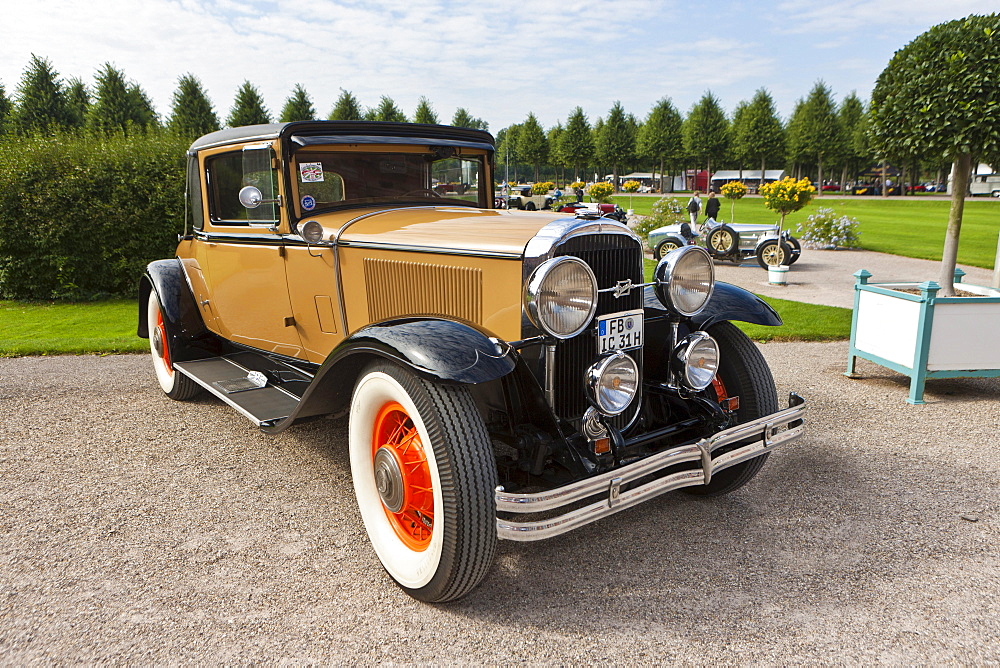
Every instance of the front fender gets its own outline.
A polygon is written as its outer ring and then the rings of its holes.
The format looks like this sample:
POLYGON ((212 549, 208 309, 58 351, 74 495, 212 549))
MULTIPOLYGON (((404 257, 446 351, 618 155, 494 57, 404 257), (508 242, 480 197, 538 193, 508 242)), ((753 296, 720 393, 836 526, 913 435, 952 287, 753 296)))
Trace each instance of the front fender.
POLYGON ((380 358, 391 360, 426 378, 439 382, 466 384, 478 384, 498 379, 509 374, 515 369, 518 357, 515 351, 504 342, 468 324, 437 318, 409 318, 388 321, 364 327, 353 334, 334 349, 320 368, 292 415, 265 431, 274 432, 281 431, 297 419, 317 415, 342 412, 348 404, 355 382, 363 367, 372 360, 380 358))
MULTIPOLYGON (((717 282, 712 297, 703 311, 690 319, 696 329, 704 329, 720 321, 733 320, 768 326, 781 326, 783 322, 777 312, 765 302, 751 292, 725 282, 717 282)), ((652 286, 644 288, 644 309, 667 313, 667 310, 655 295, 652 286)))

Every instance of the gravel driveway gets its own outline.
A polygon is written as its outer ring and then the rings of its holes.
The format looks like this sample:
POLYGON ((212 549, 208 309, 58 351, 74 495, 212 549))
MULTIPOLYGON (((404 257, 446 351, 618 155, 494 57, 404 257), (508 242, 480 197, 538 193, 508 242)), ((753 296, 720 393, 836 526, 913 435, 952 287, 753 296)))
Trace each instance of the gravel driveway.
POLYGON ((345 450, 345 420, 318 420, 270 438, 216 400, 172 403, 156 388, 145 356, 0 359, 0 511, 0 662, 7 664, 129 663, 274 664, 412 662, 531 663, 838 664, 1000 663, 1000 380, 929 380, 926 406, 906 405, 906 378, 860 361, 865 380, 845 379, 846 343, 764 345, 782 393, 798 389, 811 403, 807 436, 775 453, 754 483, 727 498, 704 501, 675 492, 558 539, 535 544, 501 543, 498 563, 479 589, 456 604, 434 607, 412 601, 388 580, 367 543, 354 503, 345 450))

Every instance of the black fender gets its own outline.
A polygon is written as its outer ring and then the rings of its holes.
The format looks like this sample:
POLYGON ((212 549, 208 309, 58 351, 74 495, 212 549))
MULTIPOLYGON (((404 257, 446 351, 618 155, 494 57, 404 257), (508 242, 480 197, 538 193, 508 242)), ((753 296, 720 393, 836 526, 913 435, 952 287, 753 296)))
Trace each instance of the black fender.
MULTIPOLYGON (((781 318, 773 308, 754 294, 744 289, 725 282, 717 282, 712 296, 705 308, 690 320, 695 329, 703 329, 721 321, 734 320, 767 326, 779 326, 783 324, 781 318)), ((648 317, 654 316, 658 313, 669 315, 668 311, 656 296, 652 286, 646 286, 644 290, 643 305, 648 317)))
POLYGON ((217 338, 205 325, 179 259, 175 258, 155 261, 148 265, 145 275, 140 279, 137 335, 143 339, 149 336, 146 317, 146 305, 150 292, 154 291, 159 301, 167 332, 167 341, 172 361, 187 361, 202 358, 219 353, 221 347, 217 338))
POLYGON ((343 341, 333 350, 319 369, 295 410, 289 417, 274 426, 263 428, 268 432, 280 432, 297 419, 316 415, 342 413, 348 405, 356 379, 365 365, 374 359, 382 358, 396 362, 420 376, 439 382, 461 384, 479 384, 499 379, 512 373, 520 357, 507 343, 469 324, 440 318, 406 318, 382 322, 362 328, 343 341))

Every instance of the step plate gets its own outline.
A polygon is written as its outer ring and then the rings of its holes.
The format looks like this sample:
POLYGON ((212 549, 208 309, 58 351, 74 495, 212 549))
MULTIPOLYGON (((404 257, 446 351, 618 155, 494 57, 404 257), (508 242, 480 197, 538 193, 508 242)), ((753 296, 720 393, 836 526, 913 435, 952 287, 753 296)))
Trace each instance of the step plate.
POLYGON ((259 426, 263 423, 271 423, 289 416, 298 403, 298 398, 272 385, 260 388, 228 393, 215 384, 219 383, 224 387, 229 383, 247 378, 248 369, 225 358, 211 358, 202 360, 175 363, 174 368, 189 377, 212 394, 231 406, 259 426))

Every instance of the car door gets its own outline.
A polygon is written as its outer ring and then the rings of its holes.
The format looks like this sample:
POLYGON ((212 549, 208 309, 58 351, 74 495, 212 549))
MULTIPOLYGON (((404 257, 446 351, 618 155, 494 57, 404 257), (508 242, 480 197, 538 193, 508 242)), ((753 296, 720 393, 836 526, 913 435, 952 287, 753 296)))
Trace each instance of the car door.
POLYGON ((285 266, 285 247, 282 232, 287 226, 287 220, 282 222, 276 157, 270 144, 253 144, 215 149, 202 152, 204 185, 208 213, 203 228, 197 236, 199 247, 196 256, 201 267, 218 333, 229 340, 255 348, 294 357, 301 357, 302 347, 289 300, 285 266), (256 187, 262 195, 262 203, 255 208, 247 208, 240 202, 239 191, 248 186, 256 187))

